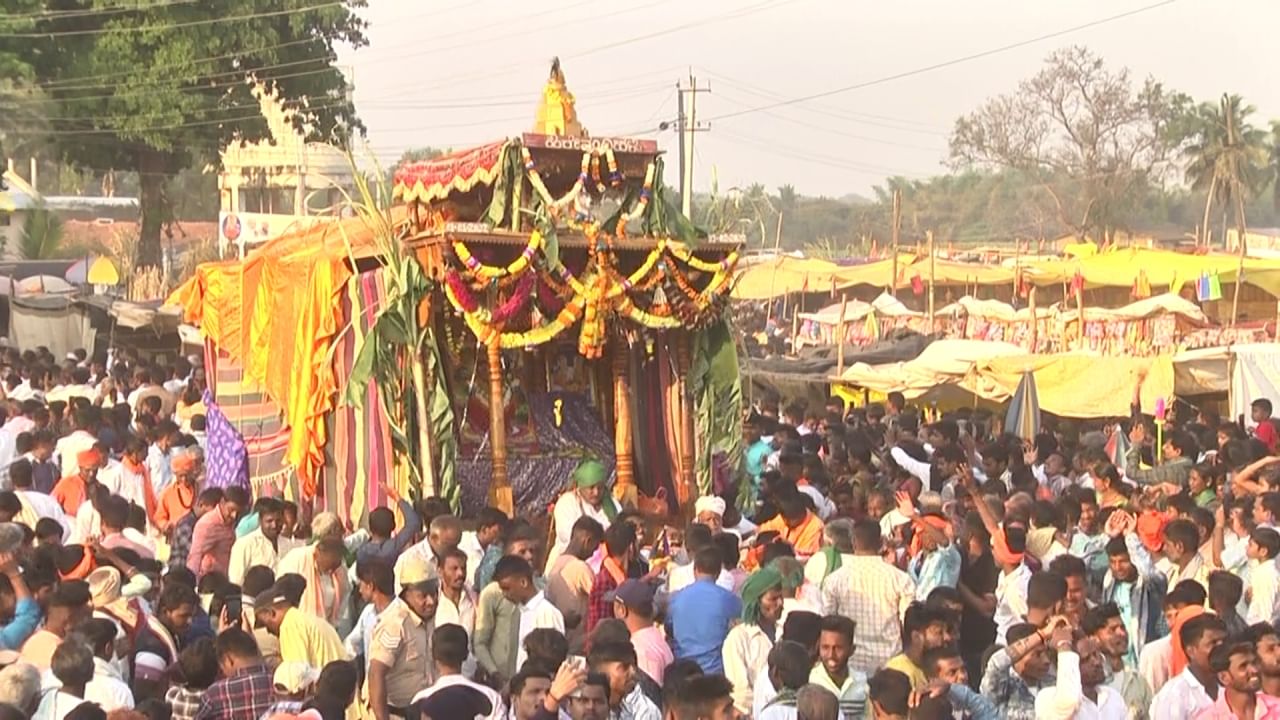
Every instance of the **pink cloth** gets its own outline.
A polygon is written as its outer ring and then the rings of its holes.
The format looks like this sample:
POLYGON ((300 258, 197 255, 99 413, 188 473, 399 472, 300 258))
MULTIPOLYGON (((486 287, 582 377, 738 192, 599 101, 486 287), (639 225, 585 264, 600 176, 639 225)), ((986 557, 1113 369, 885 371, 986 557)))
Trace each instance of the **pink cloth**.
POLYGON ((661 686, 667 668, 674 660, 673 653, 662 631, 652 626, 633 632, 631 640, 637 656, 637 666, 647 674, 657 683, 661 686))
POLYGON ((235 538, 234 525, 226 523, 220 507, 202 515, 193 527, 191 545, 187 560, 187 567, 199 578, 212 571, 228 573, 230 557, 235 538))
POLYGON ((137 553, 142 558, 151 560, 155 560, 155 554, 152 549, 131 540, 120 533, 113 533, 103 537, 100 543, 102 547, 111 550, 116 550, 121 548, 125 548, 137 553))
MULTIPOLYGON (((1225 692, 1220 692, 1218 700, 1212 705, 1199 711, 1194 716, 1194 720, 1237 720, 1237 716, 1227 705, 1225 692)), ((1280 699, 1260 693, 1259 692, 1256 697, 1256 704, 1254 720, 1280 720, 1280 699)))

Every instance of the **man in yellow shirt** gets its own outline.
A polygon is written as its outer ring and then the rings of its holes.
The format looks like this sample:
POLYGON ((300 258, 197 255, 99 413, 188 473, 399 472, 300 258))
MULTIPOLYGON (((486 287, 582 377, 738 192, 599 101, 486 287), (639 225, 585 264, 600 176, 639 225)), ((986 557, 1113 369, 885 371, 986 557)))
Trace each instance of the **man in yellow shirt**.
POLYGON ((913 692, 922 688, 929 683, 924 668, 924 657, 928 651, 942 647, 946 644, 950 619, 944 611, 916 603, 908 608, 903 621, 903 652, 888 660, 885 667, 904 673, 910 680, 913 692))
POLYGON ((286 662, 300 662, 314 668, 321 668, 333 661, 350 659, 336 630, 330 623, 318 616, 302 612, 289 601, 287 595, 278 583, 270 589, 260 594, 254 601, 255 617, 257 624, 279 638, 281 661, 286 662))

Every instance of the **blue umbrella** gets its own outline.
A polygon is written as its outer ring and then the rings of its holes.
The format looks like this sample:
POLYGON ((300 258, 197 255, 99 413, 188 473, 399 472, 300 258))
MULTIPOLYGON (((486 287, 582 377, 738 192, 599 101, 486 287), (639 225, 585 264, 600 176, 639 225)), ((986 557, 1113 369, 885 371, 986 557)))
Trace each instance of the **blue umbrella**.
POLYGON ((1035 381, 1032 371, 1025 371, 1013 396, 1005 420, 1005 432, 1012 433, 1025 440, 1033 440, 1038 435, 1040 428, 1040 411, 1035 381))

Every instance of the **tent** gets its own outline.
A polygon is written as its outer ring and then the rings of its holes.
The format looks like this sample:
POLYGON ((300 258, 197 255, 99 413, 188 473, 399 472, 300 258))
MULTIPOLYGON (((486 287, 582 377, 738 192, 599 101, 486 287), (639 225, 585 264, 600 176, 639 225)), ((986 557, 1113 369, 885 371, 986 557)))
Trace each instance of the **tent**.
MULTIPOLYGON (((1218 275, 1223 285, 1234 281, 1240 261, 1237 255, 1217 254, 1199 255, 1141 248, 1126 248, 1073 259, 1060 259, 1026 262, 1027 277, 1036 285, 1049 285, 1070 282, 1078 273, 1083 276, 1085 288, 1114 287, 1132 287, 1140 270, 1144 273, 1151 288, 1166 288, 1175 295, 1186 283, 1193 283, 1203 275, 1218 275)), ((1244 267, 1245 282, 1260 288, 1273 295, 1280 296, 1280 263, 1274 260, 1246 259, 1244 267)))
POLYGON ((1101 357, 1079 353, 1063 353, 1050 355, 1001 356, 975 363, 973 371, 959 383, 975 395, 991 401, 1003 403, 1013 397, 1027 372, 1033 374, 1040 410, 1064 417, 1087 418, 1128 416, 1138 377, 1143 372, 1148 373, 1142 387, 1141 405, 1144 412, 1152 413, 1158 398, 1170 398, 1174 393, 1174 372, 1171 356, 1149 358, 1121 357, 1101 357))
POLYGON ((859 362, 854 363, 836 380, 840 383, 881 393, 897 391, 912 399, 918 399, 945 386, 959 384, 976 364, 996 357, 1026 355, 1025 349, 1006 343, 969 340, 938 340, 926 347, 917 358, 907 361, 875 365, 859 362))

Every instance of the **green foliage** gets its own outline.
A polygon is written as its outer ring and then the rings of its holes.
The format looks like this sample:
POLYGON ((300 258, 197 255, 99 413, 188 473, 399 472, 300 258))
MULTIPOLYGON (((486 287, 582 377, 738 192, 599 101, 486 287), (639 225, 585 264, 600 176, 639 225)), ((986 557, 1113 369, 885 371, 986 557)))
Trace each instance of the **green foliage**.
POLYGON ((385 188, 372 185, 367 177, 356 172, 355 196, 346 202, 374 238, 386 293, 373 324, 356 350, 356 355, 342 402, 360 408, 369 383, 376 383, 391 435, 395 459, 409 468, 414 488, 421 488, 421 493, 443 497, 456 508, 461 496, 455 478, 457 443, 453 425, 453 414, 443 376, 444 370, 431 326, 419 314, 433 287, 416 258, 399 241, 389 205, 381 200, 390 197, 385 188))
POLYGON ((231 142, 267 140, 271 135, 255 94, 260 89, 276 95, 285 108, 295 112, 295 125, 311 139, 344 143, 352 133, 362 131, 348 93, 347 82, 334 63, 337 44, 363 45, 364 23, 353 13, 364 1, 281 0, 269 4, 248 0, 202 0, 196 3, 158 3, 127 5, 110 0, 21 1, 26 11, 0 18, 0 57, 26 60, 34 84, 30 92, 49 105, 46 132, 28 131, 27 138, 43 137, 52 153, 75 165, 100 171, 114 168, 139 172, 142 234, 139 245, 140 266, 159 263, 161 225, 171 218, 164 186, 175 173, 200 161, 215 161, 219 150, 231 142))
POLYGON ((64 227, 62 221, 57 215, 46 208, 40 207, 29 210, 19 240, 19 253, 23 260, 45 260, 66 257, 68 248, 64 247, 64 227))

